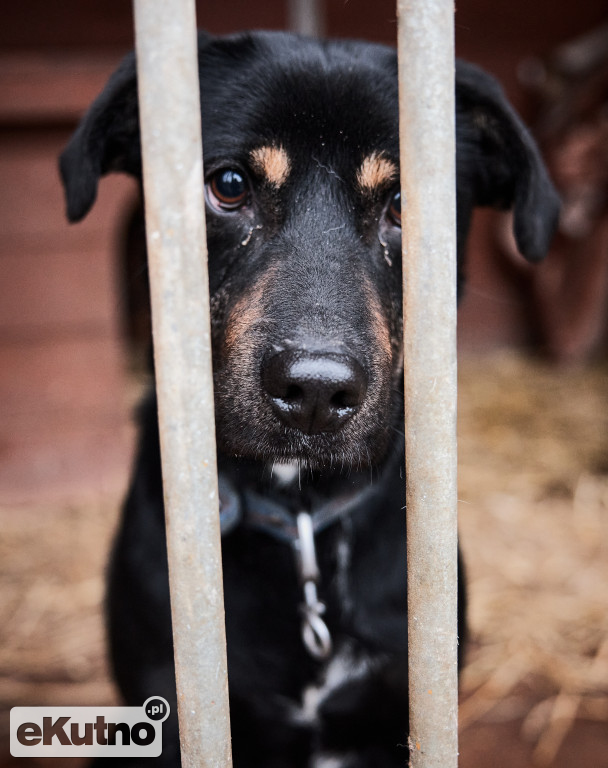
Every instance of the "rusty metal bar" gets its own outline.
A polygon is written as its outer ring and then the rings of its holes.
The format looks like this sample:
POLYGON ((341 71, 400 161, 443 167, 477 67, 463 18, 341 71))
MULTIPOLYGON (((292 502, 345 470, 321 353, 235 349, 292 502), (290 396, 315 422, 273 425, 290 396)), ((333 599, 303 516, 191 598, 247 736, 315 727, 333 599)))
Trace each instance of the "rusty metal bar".
POLYGON ((414 768, 452 768, 458 764, 457 706, 456 362, 455 136, 454 53, 454 8, 452 0, 397 0, 398 24, 401 173, 403 224, 404 336, 408 570, 408 626, 410 706, 410 765, 414 768))
POLYGON ((300 34, 316 37, 322 37, 325 32, 325 0, 287 0, 287 28, 291 31, 300 34))
POLYGON ((195 7, 194 0, 134 0, 134 4, 147 237, 152 303, 155 362, 164 486, 182 765, 188 768, 229 768, 231 756, 216 457, 205 220, 204 216, 202 150, 195 7))

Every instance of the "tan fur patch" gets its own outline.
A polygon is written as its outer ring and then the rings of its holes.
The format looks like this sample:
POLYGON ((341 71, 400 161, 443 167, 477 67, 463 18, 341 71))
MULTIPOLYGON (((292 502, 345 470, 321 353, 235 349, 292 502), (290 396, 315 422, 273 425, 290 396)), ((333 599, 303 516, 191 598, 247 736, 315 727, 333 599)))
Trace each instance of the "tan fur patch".
POLYGON ((387 358, 392 361, 393 351, 388 323, 380 302, 380 300, 371 282, 368 278, 364 278, 363 282, 363 286, 366 296, 368 309, 370 314, 371 325, 373 334, 377 344, 387 358))
POLYGON ((364 159, 357 174, 357 182, 360 189, 363 193, 372 193, 386 186, 391 182, 395 181, 398 175, 397 165, 377 152, 374 152, 364 159))
POLYGON ((280 186, 286 181, 291 169, 290 161, 286 151, 282 146, 263 146, 251 151, 250 158, 252 166, 255 171, 263 176, 274 186, 280 186))
POLYGON ((264 320, 264 297, 276 273, 276 268, 270 268, 258 281, 251 291, 237 301, 230 312, 226 325, 225 338, 226 348, 229 354, 241 347, 240 353, 248 352, 246 340, 248 335, 258 324, 264 320))

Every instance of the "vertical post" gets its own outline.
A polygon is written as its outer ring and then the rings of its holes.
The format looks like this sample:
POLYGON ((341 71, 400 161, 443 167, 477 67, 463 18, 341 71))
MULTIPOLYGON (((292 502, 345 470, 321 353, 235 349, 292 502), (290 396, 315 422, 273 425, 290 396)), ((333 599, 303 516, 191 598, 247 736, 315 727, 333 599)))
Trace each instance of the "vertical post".
POLYGON ((325 29, 325 0, 287 0, 287 28, 291 31, 299 34, 317 37, 322 37, 325 29))
POLYGON ((194 0, 135 0, 134 5, 147 238, 152 305, 156 377, 163 472, 182 765, 189 768, 229 768, 231 760, 216 458, 205 221, 204 212, 201 128, 195 7, 194 0))
POLYGON ((414 768, 454 768, 458 761, 457 722, 457 601, 456 456, 456 311, 454 17, 453 0, 398 0, 398 22, 401 179, 403 222, 404 340, 408 571, 408 621, 410 708, 410 765, 414 768))

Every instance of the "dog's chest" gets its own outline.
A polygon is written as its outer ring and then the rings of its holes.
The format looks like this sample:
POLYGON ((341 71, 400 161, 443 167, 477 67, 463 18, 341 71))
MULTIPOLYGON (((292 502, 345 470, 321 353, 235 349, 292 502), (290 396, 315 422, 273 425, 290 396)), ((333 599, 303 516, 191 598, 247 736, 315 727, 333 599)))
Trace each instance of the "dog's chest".
POLYGON ((299 582, 293 548, 262 533, 244 529, 230 535, 224 543, 224 572, 231 690, 238 695, 239 690, 256 690, 262 698, 273 698, 281 712, 281 718, 299 726, 318 727, 330 702, 336 702, 343 691, 378 687, 372 681, 383 667, 389 655, 406 656, 405 564, 402 537, 388 536, 377 530, 374 536, 364 535, 354 518, 346 517, 318 536, 317 548, 321 577, 318 585, 319 597, 328 605, 324 618, 332 635, 333 651, 325 661, 314 660, 305 648, 302 637, 302 586, 299 582))

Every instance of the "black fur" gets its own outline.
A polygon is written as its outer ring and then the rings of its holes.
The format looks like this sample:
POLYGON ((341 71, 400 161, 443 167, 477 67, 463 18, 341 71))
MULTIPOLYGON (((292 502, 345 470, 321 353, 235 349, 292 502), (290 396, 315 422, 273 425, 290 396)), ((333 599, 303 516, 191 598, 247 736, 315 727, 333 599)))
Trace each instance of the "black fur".
MULTIPOLYGON (((221 211, 208 193, 207 215, 219 469, 222 477, 241 496, 246 489, 273 498, 292 511, 314 507, 344 492, 356 494, 374 485, 365 503, 317 536, 322 598, 327 604, 326 620, 335 642, 334 658, 322 663, 310 658, 301 642, 298 609, 301 596, 290 547, 244 521, 223 539, 223 553, 234 764, 238 768, 298 768, 331 765, 353 768, 398 766, 407 761, 407 663, 403 453, 400 229, 390 208, 399 178, 367 194, 356 179, 364 159, 375 155, 398 165, 397 66, 393 49, 359 42, 318 42, 281 33, 256 33, 220 38, 201 35, 199 45, 205 163, 208 185, 220 169, 236 169, 248 182, 247 202, 230 211, 221 211), (281 184, 271 183, 252 162, 252 152, 261 147, 281 149, 290 166, 281 184), (331 385, 326 411, 313 404, 309 412, 280 387, 300 364, 308 371, 302 385, 321 399, 331 385), (323 688, 329 664, 335 673, 340 663, 352 670, 337 685, 325 687, 315 708, 310 707, 313 686, 323 688), (272 476, 273 462, 299 462, 300 478, 281 486, 272 476)), ((112 658, 117 681, 127 702, 137 706, 152 694, 175 700, 156 403, 152 394, 142 406, 139 453, 111 565, 108 605, 112 658)), ((494 80, 474 66, 457 63, 458 281, 462 285, 464 245, 474 205, 513 208, 515 237, 521 253, 533 262, 545 255, 557 216, 558 201, 533 141, 494 80)), ((83 120, 60 159, 70 220, 80 220, 93 205, 100 176, 114 170, 141 176, 134 57, 128 56, 83 120)), ((155 766, 178 766, 176 721, 165 723, 165 749, 155 766)), ((461 636, 465 631, 462 579, 460 597, 461 636)))

